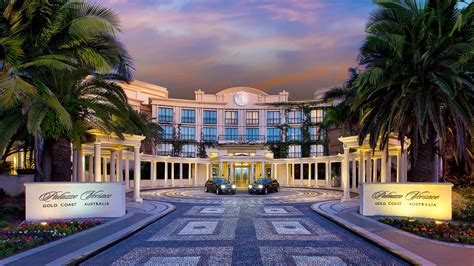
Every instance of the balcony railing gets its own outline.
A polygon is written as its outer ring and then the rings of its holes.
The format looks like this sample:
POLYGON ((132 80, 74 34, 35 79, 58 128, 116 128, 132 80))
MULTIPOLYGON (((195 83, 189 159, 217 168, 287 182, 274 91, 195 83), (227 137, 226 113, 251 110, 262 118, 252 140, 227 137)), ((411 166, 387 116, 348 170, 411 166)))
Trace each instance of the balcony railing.
POLYGON ((203 121, 204 124, 217 124, 217 118, 204 118, 203 121))
POLYGON ((320 134, 311 134, 310 136, 310 140, 316 141, 319 140, 320 136, 320 134))
POLYGON ((312 157, 317 157, 324 156, 324 153, 322 152, 311 152, 310 155, 312 157))
POLYGON ((276 142, 280 141, 280 136, 274 136, 271 135, 267 136, 267 141, 270 142, 276 142))
POLYGON ((213 142, 217 141, 217 135, 203 135, 203 136, 202 140, 206 142, 213 142))
POLYGON ((259 123, 259 119, 253 119, 247 118, 246 120, 246 124, 249 125, 258 125, 259 123))
POLYGON ((195 140, 195 134, 181 134, 180 137, 181 140, 195 140))
POLYGON ((300 158, 301 156, 301 152, 289 152, 288 154, 288 158, 300 158))
POLYGON ((288 118, 288 123, 291 124, 302 124, 302 118, 288 118))
POLYGON ((196 157, 196 152, 183 152, 185 151, 181 152, 181 157, 196 157))
POLYGON ((238 123, 238 119, 236 118, 226 118, 225 120, 225 124, 232 125, 237 125, 238 123))
POLYGON ((161 139, 165 140, 169 140, 173 139, 173 134, 162 133, 160 136, 161 136, 161 139))
POLYGON ((187 123, 194 124, 195 122, 195 117, 182 117, 181 122, 183 123, 187 123))
POLYGON ((173 122, 173 116, 161 115, 158 116, 158 121, 160 122, 169 123, 173 122))
POLYGON ((288 141, 300 141, 302 140, 302 136, 300 135, 288 135, 288 141))
POLYGON ((311 117, 310 122, 314 124, 319 124, 323 122, 323 117, 311 117))
POLYGON ((280 119, 278 118, 267 118, 267 125, 279 125, 280 123, 280 119))
POLYGON ((241 143, 250 142, 264 142, 265 140, 265 136, 263 135, 219 135, 219 136, 218 140, 221 142, 237 142, 241 143))
POLYGON ((172 151, 157 151, 157 155, 160 156, 172 156, 172 151))

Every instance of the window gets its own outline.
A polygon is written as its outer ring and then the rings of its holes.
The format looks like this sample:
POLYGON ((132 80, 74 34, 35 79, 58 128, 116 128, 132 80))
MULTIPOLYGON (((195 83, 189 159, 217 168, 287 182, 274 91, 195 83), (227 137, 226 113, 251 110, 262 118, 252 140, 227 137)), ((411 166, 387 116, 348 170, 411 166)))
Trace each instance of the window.
POLYGON ((161 138, 164 140, 169 140, 173 139, 173 126, 165 125, 163 125, 161 126, 163 130, 161 134, 161 138))
POLYGON ((258 141, 259 139, 259 129, 257 128, 246 128, 246 137, 247 141, 258 141))
POLYGON ((288 140, 291 141, 300 141, 302 137, 301 134, 301 128, 289 128, 288 133, 288 140))
POLYGON ((225 128, 225 140, 237 141, 238 139, 238 129, 236 128, 225 128))
POLYGON ((316 141, 317 139, 318 141, 320 136, 319 133, 320 128, 318 127, 311 127, 309 128, 310 134, 310 140, 316 141))
POLYGON ((213 127, 204 127, 203 130, 203 141, 216 141, 217 139, 217 128, 213 127))
POLYGON ((187 109, 182 109, 181 112, 181 122, 184 123, 190 123, 194 124, 195 122, 195 110, 187 109))
POLYGON ((299 145, 290 145, 289 148, 289 152, 288 157, 291 158, 297 158, 301 157, 301 146, 299 145))
POLYGON ((247 111, 246 114, 246 124, 249 125, 258 125, 259 123, 259 112, 257 111, 247 111))
POLYGON ((294 110, 295 111, 290 111, 288 114, 288 123, 291 124, 301 124, 302 122, 302 113, 303 112, 294 110))
POLYGON ((311 156, 317 156, 315 157, 323 156, 324 154, 324 146, 319 144, 317 145, 311 145, 311 156))
POLYGON ((280 111, 267 111, 267 125, 276 125, 280 124, 280 111))
POLYGON ((158 119, 159 122, 163 122, 168 123, 173 122, 173 109, 171 108, 161 108, 160 106, 159 110, 158 119))
POLYGON ((213 110, 204 110, 203 113, 203 123, 206 124, 217 124, 217 111, 213 110))
POLYGON ((310 115, 311 123, 322 123, 323 119, 324 112, 323 109, 314 109, 316 110, 311 110, 310 115))
POLYGON ((182 126, 181 129, 180 139, 183 140, 195 140, 195 127, 192 127, 182 126))
POLYGON ((196 150, 195 145, 191 144, 185 144, 184 146, 183 144, 181 155, 183 157, 195 157, 196 153, 196 150))
POLYGON ((157 145, 157 155, 164 156, 171 156, 172 154, 173 147, 171 143, 162 143, 157 145))
POLYGON ((280 141, 280 129, 278 128, 267 128, 267 141, 271 142, 275 142, 280 141))
POLYGON ((225 124, 230 124, 234 125, 238 124, 238 112, 236 111, 226 111, 225 114, 225 124))

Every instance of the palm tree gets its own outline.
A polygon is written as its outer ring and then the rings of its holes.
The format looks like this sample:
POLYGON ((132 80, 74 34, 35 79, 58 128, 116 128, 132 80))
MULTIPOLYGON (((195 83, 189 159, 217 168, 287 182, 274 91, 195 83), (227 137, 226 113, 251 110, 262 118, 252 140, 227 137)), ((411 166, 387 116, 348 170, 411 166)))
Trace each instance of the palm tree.
MULTIPOLYGON (((66 109, 68 95, 73 97, 80 81, 92 74, 97 82, 98 78, 108 79, 130 80, 131 61, 124 47, 115 37, 116 32, 120 30, 118 16, 111 10, 89 2, 61 0, 51 2, 39 0, 14 0, 7 2, 2 2, 0 6, 3 16, 0 21, 0 46, 4 50, 0 57, 3 67, 0 76, 0 105, 4 113, 14 109, 23 110, 20 114, 23 119, 9 123, 0 120, 0 128, 9 126, 9 130, 0 139, 0 146, 21 128, 22 123, 35 138, 36 160, 48 156, 42 147, 52 147, 50 151, 59 150, 58 158, 70 158, 70 139, 75 137, 79 131, 76 123, 91 125, 92 119, 86 123, 82 120, 74 120, 70 118, 78 113, 75 109, 66 109), (53 145, 42 145, 50 140, 53 145), (58 148, 53 147, 56 141, 58 148)), ((109 104, 120 110, 120 116, 125 114, 126 95, 122 92, 115 95, 115 101, 109 104)), ((58 165, 58 175, 68 179, 70 168, 67 163, 58 165)), ((119 127, 109 120, 98 119, 104 121, 109 128, 119 127)), ((37 160, 36 165, 42 175, 41 162, 37 160)), ((90 114, 100 117, 100 112, 96 110, 90 114)), ((87 110, 93 109, 88 106, 87 110)))
POLYGON ((356 97, 356 91, 353 85, 359 74, 357 68, 349 68, 349 77, 342 86, 334 87, 329 90, 325 93, 323 98, 325 102, 333 103, 333 106, 327 108, 323 123, 321 126, 323 130, 331 127, 340 128, 342 135, 355 135, 357 131, 357 122, 360 116, 358 112, 351 112, 351 107, 356 97))
POLYGON ((474 99, 473 80, 469 73, 473 70, 474 38, 474 3, 458 5, 462 1, 448 0, 417 1, 413 0, 387 0, 377 2, 379 8, 373 12, 366 27, 367 35, 365 42, 360 49, 360 65, 367 67, 356 80, 357 98, 351 110, 363 110, 359 139, 361 143, 370 133, 370 144, 374 148, 378 140, 382 140, 382 148, 386 145, 390 132, 397 132, 400 140, 407 136, 411 139, 410 155, 412 162, 410 178, 414 181, 436 181, 434 165, 436 165, 435 155, 442 147, 449 131, 455 136, 457 155, 467 158, 466 144, 472 133, 470 129, 473 124, 472 104, 474 99))

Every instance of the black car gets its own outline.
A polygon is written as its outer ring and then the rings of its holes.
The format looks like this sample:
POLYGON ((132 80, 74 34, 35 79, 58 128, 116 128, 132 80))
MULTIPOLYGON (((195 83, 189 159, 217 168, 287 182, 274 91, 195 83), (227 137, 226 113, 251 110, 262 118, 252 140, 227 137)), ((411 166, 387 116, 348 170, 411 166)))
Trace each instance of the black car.
POLYGON ((257 181, 252 184, 248 185, 248 190, 249 194, 259 193, 260 194, 267 194, 271 192, 278 192, 279 190, 279 184, 277 180, 276 179, 266 178, 259 178, 257 181))
POLYGON ((236 192, 236 185, 232 184, 231 182, 224 178, 210 178, 205 184, 204 192, 212 192, 218 194, 216 195, 223 194, 235 194, 236 192))

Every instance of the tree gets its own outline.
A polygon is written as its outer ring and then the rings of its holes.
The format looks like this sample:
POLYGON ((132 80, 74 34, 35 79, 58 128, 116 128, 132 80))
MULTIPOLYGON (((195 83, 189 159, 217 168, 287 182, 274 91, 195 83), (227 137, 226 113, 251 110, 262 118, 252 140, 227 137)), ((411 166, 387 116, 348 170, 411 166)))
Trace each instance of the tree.
POLYGON ((360 143, 370 134, 370 143, 373 148, 380 138, 383 148, 387 143, 390 132, 397 132, 401 141, 406 135, 411 139, 410 156, 412 162, 411 181, 435 181, 435 154, 442 149, 448 132, 454 134, 457 154, 461 157, 468 158, 467 142, 472 135, 473 115, 472 103, 474 99, 473 80, 469 73, 473 71, 474 39, 474 3, 460 5, 460 1, 446 0, 417 1, 413 0, 387 0, 376 2, 379 8, 372 13, 366 28, 367 34, 365 42, 360 49, 360 64, 366 68, 356 80, 354 85, 357 89, 357 98, 351 110, 362 110, 363 114, 359 136, 360 143))
MULTIPOLYGON (((111 10, 89 2, 61 0, 51 2, 38 0, 19 0, 0 3, 0 10, 4 13, 0 23, 1 45, 3 52, 0 59, 4 62, 0 79, 0 102, 4 112, 17 108, 23 111, 18 114, 22 118, 9 123, 4 120, 0 121, 0 128, 9 128, 0 140, 0 148, 19 130, 25 129, 20 122, 26 120, 26 128, 35 138, 36 165, 41 176, 45 174, 42 167, 44 163, 38 160, 53 156, 57 159, 64 158, 65 162, 57 165, 59 169, 51 169, 53 173, 58 172, 58 178, 69 179, 70 173, 70 140, 76 138, 82 132, 73 126, 92 121, 84 121, 80 115, 78 120, 71 119, 71 115, 77 114, 77 110, 65 109, 66 99, 72 99, 73 94, 70 90, 91 74, 96 82, 99 78, 107 80, 130 80, 131 61, 123 45, 116 39, 115 34, 119 29, 119 17, 111 10), (48 142, 52 145, 43 145, 48 142)), ((121 110, 118 118, 125 114, 126 97, 118 97, 121 102, 116 107, 121 110)), ((102 120, 109 129, 119 128, 115 120, 110 119, 106 121, 102 120)), ((90 117, 102 115, 94 109, 90 117)), ((118 103, 114 101, 110 105, 118 103)), ((114 116, 113 112, 108 115, 114 116)))

